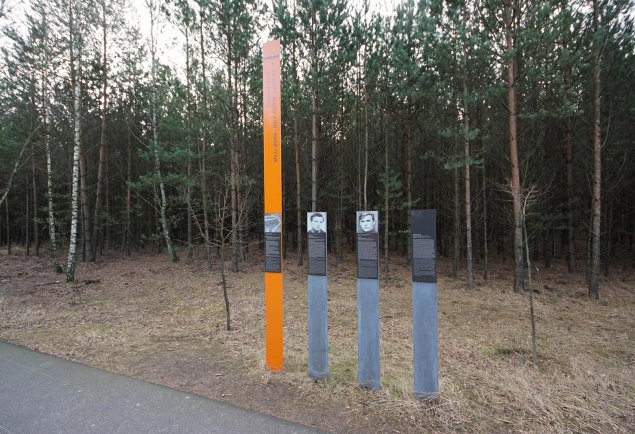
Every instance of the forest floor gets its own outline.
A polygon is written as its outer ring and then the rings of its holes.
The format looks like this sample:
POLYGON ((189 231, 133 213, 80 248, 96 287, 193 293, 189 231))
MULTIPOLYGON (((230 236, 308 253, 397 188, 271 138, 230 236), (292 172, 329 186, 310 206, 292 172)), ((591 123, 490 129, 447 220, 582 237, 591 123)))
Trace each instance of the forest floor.
POLYGON ((492 265, 487 283, 479 277, 477 290, 467 291, 463 279, 451 279, 449 261, 441 260, 439 268, 440 397, 421 402, 412 398, 411 286, 409 269, 404 257, 394 256, 390 263, 390 273, 381 275, 381 348, 382 390, 375 392, 357 386, 357 310, 354 254, 349 254, 341 264, 329 262, 329 378, 313 382, 307 375, 307 311, 306 268, 297 266, 294 254, 284 263, 285 365, 282 373, 268 373, 264 364, 264 324, 263 261, 260 252, 252 253, 239 273, 228 273, 233 331, 225 331, 225 313, 217 261, 210 272, 203 259, 171 263, 166 254, 141 253, 125 259, 120 253, 99 257, 97 264, 79 262, 75 283, 64 283, 64 276, 53 273, 46 255, 26 257, 20 251, 10 256, 0 249, 0 339, 96 367, 217 399, 337 433, 360 432, 635 432, 635 272, 616 270, 601 279, 601 300, 587 299, 584 273, 569 274, 561 263, 534 276, 539 365, 532 364, 528 295, 511 292, 511 267, 504 263, 492 265))

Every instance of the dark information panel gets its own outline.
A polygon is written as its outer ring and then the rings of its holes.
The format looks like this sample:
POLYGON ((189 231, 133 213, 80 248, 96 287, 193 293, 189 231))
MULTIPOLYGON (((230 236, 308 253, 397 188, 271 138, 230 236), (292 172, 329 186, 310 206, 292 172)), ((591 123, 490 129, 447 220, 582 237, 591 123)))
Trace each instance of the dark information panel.
POLYGON ((265 232, 265 272, 281 272, 281 233, 277 232, 265 232))
POLYGON ((378 279, 378 270, 379 266, 378 262, 379 250, 379 233, 357 233, 357 278, 374 279, 378 279))
POLYGON ((327 243, 327 238, 326 233, 307 233, 308 245, 308 274, 311 275, 326 276, 327 243))
POLYGON ((412 258, 412 280, 415 282, 437 283, 436 242, 436 209, 430 210, 413 210, 411 214, 411 236, 412 258))

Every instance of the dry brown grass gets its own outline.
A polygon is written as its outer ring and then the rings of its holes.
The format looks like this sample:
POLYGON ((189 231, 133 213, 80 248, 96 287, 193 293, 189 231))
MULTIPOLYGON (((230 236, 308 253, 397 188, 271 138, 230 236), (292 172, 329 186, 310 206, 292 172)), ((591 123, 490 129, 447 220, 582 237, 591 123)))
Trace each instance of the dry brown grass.
POLYGON ((0 254, 0 338, 81 362, 209 396, 337 432, 457 432, 635 432, 635 314, 635 277, 633 271, 616 272, 602 282, 600 302, 586 299, 583 274, 570 275, 562 268, 544 271, 534 300, 537 318, 539 366, 531 364, 530 327, 527 297, 509 291, 511 271, 502 264, 494 265, 489 282, 480 282, 476 291, 466 291, 462 281, 449 279, 448 264, 441 262, 439 283, 440 397, 425 403, 412 399, 411 287, 409 270, 402 257, 392 259, 390 277, 381 276, 381 347, 382 391, 374 392, 357 387, 357 313, 354 259, 351 255, 341 264, 329 263, 329 379, 315 382, 307 378, 307 327, 306 270, 296 266, 292 255, 285 264, 285 372, 269 374, 264 365, 264 327, 263 278, 261 257, 253 253, 241 272, 229 276, 233 331, 226 332, 220 280, 216 270, 208 271, 203 260, 170 264, 167 256, 148 254, 127 259, 113 255, 96 264, 79 264, 76 284, 39 285, 57 280, 44 259, 0 254), (99 283, 84 285, 85 279, 101 279, 99 283))

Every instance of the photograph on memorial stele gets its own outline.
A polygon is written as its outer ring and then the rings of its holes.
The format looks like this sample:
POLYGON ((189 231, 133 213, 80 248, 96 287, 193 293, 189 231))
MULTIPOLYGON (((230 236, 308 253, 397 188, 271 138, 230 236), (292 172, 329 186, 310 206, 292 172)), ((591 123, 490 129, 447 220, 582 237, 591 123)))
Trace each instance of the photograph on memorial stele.
POLYGON ((265 246, 265 272, 281 272, 281 213, 265 213, 264 218, 265 246))
POLYGON ((327 212, 307 212, 307 230, 308 252, 308 275, 326 276, 327 252, 327 212))
POLYGON ((366 233, 378 233, 378 211, 357 211, 357 234, 366 233))
POLYGON ((322 233, 326 233, 326 229, 327 225, 326 220, 326 212, 308 212, 307 215, 307 233, 311 234, 322 233))
POLYGON ((379 218, 378 211, 357 211, 356 217, 357 225, 357 278, 378 279, 379 271, 379 263, 378 259, 379 255, 379 218))

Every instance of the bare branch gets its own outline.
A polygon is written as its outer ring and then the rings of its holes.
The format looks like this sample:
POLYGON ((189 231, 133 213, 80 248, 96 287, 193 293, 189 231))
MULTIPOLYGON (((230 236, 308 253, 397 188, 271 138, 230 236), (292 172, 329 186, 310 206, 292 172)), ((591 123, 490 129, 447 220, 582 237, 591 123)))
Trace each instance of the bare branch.
POLYGON ((0 199, 0 206, 5 201, 11 188, 14 177, 19 167, 20 160, 21 160, 25 150, 31 142, 31 140, 35 132, 39 130, 39 125, 29 136, 25 142, 15 163, 14 168, 8 181, 7 186, 3 195, 0 199))

